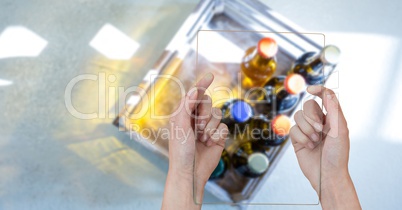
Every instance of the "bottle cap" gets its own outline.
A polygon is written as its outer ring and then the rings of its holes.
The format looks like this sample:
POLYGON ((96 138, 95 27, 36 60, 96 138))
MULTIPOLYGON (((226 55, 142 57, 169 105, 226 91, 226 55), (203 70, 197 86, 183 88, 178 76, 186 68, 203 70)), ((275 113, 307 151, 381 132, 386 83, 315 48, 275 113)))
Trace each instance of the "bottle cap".
POLYGON ((340 49, 337 47, 333 45, 328 45, 323 48, 321 52, 321 59, 324 63, 332 65, 334 65, 338 63, 340 56, 340 49))
POLYGON ((287 92, 294 95, 301 93, 303 91, 304 91, 306 84, 305 79, 299 74, 290 74, 285 78, 284 85, 284 86, 287 92))
POLYGON ((271 125, 274 133, 279 136, 286 136, 289 134, 291 126, 291 123, 290 118, 285 115, 279 114, 281 115, 277 115, 272 121, 271 125))
POLYGON ((217 167, 215 169, 212 173, 210 177, 210 179, 218 178, 218 177, 222 175, 223 172, 224 174, 225 166, 224 161, 222 159, 222 157, 218 163, 217 167))
POLYGON ((255 152, 248 157, 248 164, 247 164, 250 170, 255 173, 260 174, 264 173, 268 168, 269 164, 269 160, 267 156, 264 154, 259 152, 255 152))
POLYGON ((271 38, 267 37, 263 37, 259 42, 257 46, 258 52, 262 57, 266 58, 270 58, 276 55, 276 54, 278 50, 278 46, 275 40, 271 38))
POLYGON ((243 101, 238 101, 234 103, 231 109, 231 114, 236 122, 242 123, 247 121, 248 120, 252 117, 253 113, 252 107, 247 103, 243 101))

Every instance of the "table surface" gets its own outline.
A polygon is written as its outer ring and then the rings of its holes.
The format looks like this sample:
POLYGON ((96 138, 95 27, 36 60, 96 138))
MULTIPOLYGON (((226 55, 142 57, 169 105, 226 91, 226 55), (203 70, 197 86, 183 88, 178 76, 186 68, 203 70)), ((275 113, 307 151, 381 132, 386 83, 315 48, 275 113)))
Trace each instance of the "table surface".
MULTIPOLYGON (((187 16, 191 13, 197 2, 189 0, 156 0, 146 1, 132 0, 110 1, 102 0, 42 1, 2 0, 0 6, 0 108, 0 209, 158 209, 161 203, 168 162, 144 149, 111 124, 115 116, 112 109, 117 97, 106 95, 107 107, 98 106, 99 81, 103 81, 106 87, 128 87, 138 84, 146 74, 187 16), (100 30, 109 29, 109 35, 123 36, 122 40, 130 39, 131 52, 119 51, 112 55, 95 46, 94 38, 100 30), (69 83, 79 75, 92 75, 96 79, 80 81, 71 90, 71 99, 73 107, 82 113, 98 115, 95 119, 80 119, 70 113, 66 107, 65 98, 69 83), (116 60, 114 56, 127 56, 128 60, 116 60), (31 56, 14 56, 22 52, 31 56), (110 79, 109 75, 114 75, 117 80, 110 79), (101 80, 103 75, 107 76, 106 81, 101 80)), ((290 0, 285 3, 278 0, 263 0, 267 5, 309 31, 326 33, 326 43, 334 43, 342 49, 342 60, 328 84, 338 95, 348 121, 351 137, 350 171, 364 209, 395 209, 402 205, 399 197, 402 193, 402 170, 399 166, 402 159, 402 132, 398 127, 397 117, 402 117, 400 94, 402 87, 397 81, 402 78, 401 28, 402 14, 402 1, 386 1, 304 1, 290 0)), ((298 168, 291 146, 274 172, 252 202, 263 202, 266 198, 279 199, 290 194, 303 196, 289 198, 290 202, 311 198, 311 191, 300 171, 295 179, 289 171, 298 168)), ((319 206, 250 206, 249 209, 319 209, 319 206)), ((231 209, 234 207, 206 205, 203 209, 231 209)), ((212 200, 217 199, 207 193, 206 198, 212 200)))

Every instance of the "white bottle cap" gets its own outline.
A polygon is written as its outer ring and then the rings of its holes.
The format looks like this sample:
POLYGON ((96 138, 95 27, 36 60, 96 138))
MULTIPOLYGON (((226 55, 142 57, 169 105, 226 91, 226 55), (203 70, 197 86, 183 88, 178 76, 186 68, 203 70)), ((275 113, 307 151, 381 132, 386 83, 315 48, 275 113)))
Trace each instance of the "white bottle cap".
POLYGON ((339 48, 333 45, 328 45, 323 48, 321 54, 321 60, 326 64, 334 65, 338 63, 339 61, 340 56, 340 52, 339 48))
POLYGON ((258 152, 251 154, 248 158, 248 166, 250 170, 254 173, 261 174, 265 172, 268 168, 269 164, 269 160, 267 156, 265 154, 258 152))

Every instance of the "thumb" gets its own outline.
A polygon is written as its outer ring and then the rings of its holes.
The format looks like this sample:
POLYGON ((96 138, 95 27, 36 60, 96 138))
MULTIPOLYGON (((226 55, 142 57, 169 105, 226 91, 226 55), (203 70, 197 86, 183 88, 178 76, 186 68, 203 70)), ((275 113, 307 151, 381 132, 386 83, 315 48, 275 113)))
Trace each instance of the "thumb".
MULTIPOLYGON (((183 144, 187 142, 188 138, 192 131, 191 118, 195 108, 196 107, 197 91, 189 91, 181 100, 177 109, 173 115, 170 120, 170 138, 169 145, 173 144, 175 142, 179 142, 183 144)), ((170 145, 169 148, 175 147, 170 145)))
POLYGON ((178 108, 175 113, 174 120, 181 125, 191 126, 191 118, 195 117, 195 111, 205 92, 209 86, 210 86, 214 79, 214 77, 212 73, 208 73, 202 77, 196 84, 186 95, 187 96, 183 97, 178 108))
POLYGON ((181 100, 179 107, 177 111, 176 120, 180 121, 181 123, 180 122, 181 125, 188 124, 191 122, 191 118, 194 117, 194 112, 198 104, 198 99, 197 101, 198 96, 198 92, 196 88, 192 88, 181 100))
POLYGON ((338 137, 339 135, 348 131, 347 127, 347 123, 341 108, 338 100, 334 92, 333 91, 322 86, 308 86, 307 91, 311 94, 317 96, 322 99, 323 104, 325 109, 326 109, 327 113, 325 120, 326 125, 328 125, 329 129, 326 133, 330 136, 334 138, 338 137))

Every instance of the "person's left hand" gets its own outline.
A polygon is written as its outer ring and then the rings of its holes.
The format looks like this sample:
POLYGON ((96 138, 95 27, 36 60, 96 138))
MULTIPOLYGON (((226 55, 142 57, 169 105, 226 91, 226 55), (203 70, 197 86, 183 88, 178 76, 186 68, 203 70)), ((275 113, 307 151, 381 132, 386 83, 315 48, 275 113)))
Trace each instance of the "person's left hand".
POLYGON ((224 147, 228 130, 226 125, 220 122, 223 114, 219 108, 212 107, 212 101, 210 97, 204 94, 206 90, 212 82, 214 78, 212 74, 208 73, 192 88, 182 100, 181 104, 170 121, 170 125, 171 137, 169 143, 169 149, 170 169, 177 170, 181 173, 193 173, 193 167, 195 167, 195 177, 201 181, 206 182, 217 165, 224 147))
POLYGON ((222 114, 220 109, 212 107, 212 99, 204 93, 214 79, 212 74, 208 73, 191 89, 181 101, 180 105, 173 116, 170 120, 169 160, 169 172, 165 192, 165 197, 168 196, 166 191, 170 191, 169 182, 178 182, 186 188, 190 187, 189 192, 192 192, 194 182, 195 192, 195 202, 200 203, 202 198, 203 189, 210 176, 218 163, 225 145, 226 137, 228 133, 228 129, 226 125, 221 122, 222 114), (186 184, 191 181, 191 185, 186 184))

